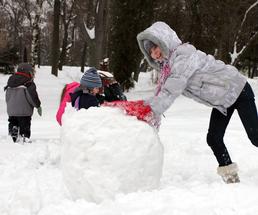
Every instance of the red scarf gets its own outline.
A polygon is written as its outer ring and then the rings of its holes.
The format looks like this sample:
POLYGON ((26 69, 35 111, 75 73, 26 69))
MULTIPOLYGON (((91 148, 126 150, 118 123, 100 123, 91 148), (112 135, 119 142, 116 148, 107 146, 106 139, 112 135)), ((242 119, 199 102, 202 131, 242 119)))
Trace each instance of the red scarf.
POLYGON ((23 76, 30 78, 32 78, 32 76, 30 74, 22 72, 16 72, 15 74, 23 76))
POLYGON ((164 61, 164 65, 163 65, 161 70, 161 74, 158 81, 158 87, 157 85, 155 96, 159 96, 158 95, 160 92, 162 87, 165 83, 167 79, 171 74, 172 73, 171 69, 169 65, 169 61, 171 56, 173 53, 178 47, 178 46, 172 50, 169 54, 168 59, 165 63, 164 61))

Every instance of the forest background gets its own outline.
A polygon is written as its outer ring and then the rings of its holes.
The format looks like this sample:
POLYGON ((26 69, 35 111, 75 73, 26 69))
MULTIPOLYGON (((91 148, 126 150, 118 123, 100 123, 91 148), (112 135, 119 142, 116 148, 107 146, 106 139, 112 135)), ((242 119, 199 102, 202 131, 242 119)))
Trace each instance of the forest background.
POLYGON ((100 64, 105 58, 109 59, 108 69, 125 89, 129 89, 138 78, 139 72, 146 71, 147 65, 138 47, 136 37, 138 33, 142 31, 156 21, 164 21, 175 30, 182 41, 191 43, 199 49, 227 63, 234 65, 249 77, 258 76, 257 66, 258 62, 258 0, 161 0, 157 1, 151 0, 50 0, 0 0, 0 56, 0 61, 15 65, 21 62, 30 62, 38 67, 42 65, 52 65, 52 75, 58 76, 64 65, 75 66, 80 66, 83 72, 85 66, 94 66, 100 70, 100 64))

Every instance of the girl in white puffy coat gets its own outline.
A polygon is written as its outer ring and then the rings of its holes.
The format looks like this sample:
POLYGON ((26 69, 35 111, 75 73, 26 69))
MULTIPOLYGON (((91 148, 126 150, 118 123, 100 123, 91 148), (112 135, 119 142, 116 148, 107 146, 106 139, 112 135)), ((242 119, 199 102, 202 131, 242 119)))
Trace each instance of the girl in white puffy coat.
POLYGON ((254 145, 258 147, 258 119, 256 106, 254 100, 254 95, 252 90, 245 77, 233 66, 224 64, 222 61, 217 60, 212 56, 206 54, 187 43, 183 44, 174 31, 165 22, 157 22, 136 36, 141 50, 150 65, 160 72, 159 82, 154 96, 145 101, 151 108, 154 117, 154 121, 160 117, 172 104, 177 97, 182 94, 199 102, 212 107, 212 112, 210 118, 210 123, 207 136, 207 143, 211 148, 219 164, 217 171, 226 183, 234 183, 239 181, 237 164, 232 162, 223 140, 226 128, 235 109, 237 110, 244 127, 249 138, 254 145))

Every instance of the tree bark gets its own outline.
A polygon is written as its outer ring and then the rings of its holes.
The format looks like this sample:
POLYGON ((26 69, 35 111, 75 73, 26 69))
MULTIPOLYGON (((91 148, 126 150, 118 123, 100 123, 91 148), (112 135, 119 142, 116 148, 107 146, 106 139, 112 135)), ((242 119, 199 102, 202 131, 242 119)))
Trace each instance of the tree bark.
MULTIPOLYGON (((40 49, 40 26, 42 10, 42 7, 44 0, 36 0, 36 1, 34 4, 36 12, 34 19, 31 18, 33 17, 28 11, 27 15, 28 14, 27 16, 30 21, 30 22, 32 25, 32 34, 31 51, 31 61, 33 65, 38 64, 39 66, 40 62, 40 55, 39 57, 40 49)), ((28 10, 29 11, 28 7, 27 5, 26 10, 28 10)))
POLYGON ((41 60, 41 34, 39 30, 38 39, 38 43, 37 58, 37 62, 38 68, 40 68, 41 60))
POLYGON ((55 0, 54 3, 54 16, 53 27, 52 44, 52 69, 51 73, 56 76, 58 76, 58 68, 59 50, 59 26, 60 8, 60 0, 55 0))
POLYGON ((23 62, 28 62, 27 52, 27 48, 25 47, 24 46, 23 55, 23 62))
POLYGON ((68 26, 66 23, 64 26, 64 35, 63 39, 62 48, 59 61, 59 70, 62 70, 63 65, 66 63, 67 46, 68 42, 67 44, 68 40, 68 26))
POLYGON ((59 70, 62 70, 63 65, 65 65, 68 51, 71 47, 68 48, 68 44, 69 28, 70 25, 74 15, 74 8, 76 7, 77 1, 78 0, 74 0, 69 9, 69 5, 67 5, 66 1, 63 1, 62 13, 63 27, 64 27, 62 47, 60 56, 59 65, 59 70))
POLYGON ((99 0, 98 3, 98 10, 96 15, 95 34, 96 51, 95 53, 96 63, 95 63, 98 68, 101 61, 104 57, 105 49, 105 43, 106 45, 105 39, 107 34, 106 29, 107 16, 107 12, 108 8, 107 9, 108 1, 109 0, 99 0))
POLYGON ((86 59, 87 47, 87 43, 85 42, 84 42, 82 55, 81 62, 81 71, 83 74, 85 65, 86 59))
POLYGON ((233 66, 237 65, 237 64, 239 61, 242 55, 244 55, 248 50, 248 49, 252 47, 252 45, 251 47, 252 43, 258 40, 258 30, 257 33, 256 31, 252 37, 251 37, 249 41, 246 42, 248 43, 246 43, 244 48, 240 54, 239 54, 235 60, 232 65, 235 65, 233 66))

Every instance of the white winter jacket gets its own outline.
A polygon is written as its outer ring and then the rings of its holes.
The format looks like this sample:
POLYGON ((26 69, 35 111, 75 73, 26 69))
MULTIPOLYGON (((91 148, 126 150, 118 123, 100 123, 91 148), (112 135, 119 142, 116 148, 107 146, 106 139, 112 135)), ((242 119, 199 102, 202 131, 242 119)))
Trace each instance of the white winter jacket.
POLYGON ((143 40, 150 40, 156 44, 161 48, 163 54, 168 61, 170 70, 170 75, 162 86, 159 94, 147 100, 147 103, 151 106, 152 110, 155 114, 160 115, 167 110, 178 96, 182 94, 199 102, 215 108, 217 109, 225 115, 227 114, 227 108, 231 106, 236 100, 240 94, 246 83, 245 77, 234 67, 230 65, 225 65, 221 60, 215 60, 214 56, 208 55, 189 44, 182 44, 181 41, 173 30, 164 22, 157 22, 136 36, 141 50, 145 56, 149 64, 160 72, 161 69, 158 63, 153 60, 143 47, 143 40))

